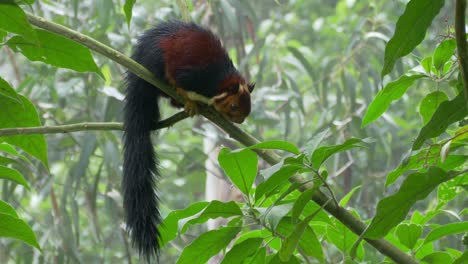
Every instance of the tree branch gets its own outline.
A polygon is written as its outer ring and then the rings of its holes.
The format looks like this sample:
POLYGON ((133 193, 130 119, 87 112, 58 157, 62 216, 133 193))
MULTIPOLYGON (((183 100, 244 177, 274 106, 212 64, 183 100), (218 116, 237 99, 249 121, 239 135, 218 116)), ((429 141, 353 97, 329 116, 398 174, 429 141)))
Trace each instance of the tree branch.
POLYGON ((466 36, 465 25, 465 20, 466 0, 456 0, 455 17, 455 33, 457 48, 458 58, 464 91, 465 99, 468 108, 468 57, 466 36))
MULTIPOLYGON (((11 128, 0 129, 0 137, 3 136, 23 135, 32 134, 47 134, 66 133, 84 131, 88 131, 95 130, 93 131, 106 130, 123 130, 123 124, 118 122, 86 122, 84 123, 70 124, 66 125, 50 126, 33 127, 11 128)), ((189 116, 183 111, 182 111, 166 119, 159 121, 156 126, 156 130, 157 130, 169 127, 182 120, 189 116)))
MULTIPOLYGON (((87 36, 74 31, 65 27, 36 16, 28 14, 28 19, 31 24, 58 34, 78 42, 120 64, 141 78, 157 87, 180 103, 182 103, 182 98, 175 93, 175 89, 170 88, 168 85, 156 79, 152 73, 134 61, 123 54, 87 36)), ((246 146, 250 146, 260 141, 248 134, 226 119, 212 108, 206 105, 200 105, 200 113, 208 119, 220 127, 230 136, 246 146)), ((326 204, 329 199, 325 194, 317 190, 311 199, 323 207, 331 214, 351 230, 359 235, 364 231, 366 225, 355 217, 345 209, 332 203, 326 204)), ((367 242, 382 253, 398 263, 417 263, 413 258, 396 247, 384 239, 375 239, 377 240, 366 239, 367 242)), ((268 150, 257 150, 258 155, 270 164, 275 164, 280 161, 280 157, 272 151, 268 150)), ((295 176, 291 178, 291 182, 304 183, 303 177, 295 176)), ((301 191, 311 188, 310 184, 305 184, 301 191)))

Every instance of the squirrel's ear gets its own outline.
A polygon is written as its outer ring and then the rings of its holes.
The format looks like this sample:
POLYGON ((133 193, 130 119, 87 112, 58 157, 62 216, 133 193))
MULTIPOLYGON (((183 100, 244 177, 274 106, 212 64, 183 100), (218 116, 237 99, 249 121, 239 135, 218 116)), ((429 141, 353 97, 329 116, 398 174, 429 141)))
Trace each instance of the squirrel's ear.
POLYGON ((255 83, 249 83, 248 86, 249 92, 252 93, 252 91, 253 91, 255 87, 255 83))

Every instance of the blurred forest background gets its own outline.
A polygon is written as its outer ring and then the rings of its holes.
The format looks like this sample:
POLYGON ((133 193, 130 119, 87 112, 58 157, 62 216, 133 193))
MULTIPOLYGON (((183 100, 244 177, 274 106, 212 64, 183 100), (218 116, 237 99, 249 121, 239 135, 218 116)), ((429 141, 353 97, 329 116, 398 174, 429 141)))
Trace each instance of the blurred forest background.
MULTIPOLYGON (((258 1, 236 0, 180 0, 136 1, 130 26, 126 20, 122 0, 59 0, 55 1, 37 1, 23 9, 78 31, 129 55, 138 36, 153 25, 169 19, 193 20, 217 32, 239 70, 257 84, 253 96, 253 112, 241 127, 261 140, 287 140, 302 148, 315 135, 328 127, 332 135, 326 139, 327 144, 338 144, 351 137, 373 139, 368 148, 344 152, 327 161, 328 183, 339 199, 356 187, 361 186, 347 205, 364 219, 371 219, 375 213, 376 203, 386 195, 394 192, 399 184, 384 188, 387 173, 397 167, 407 154, 423 122, 416 107, 427 92, 445 88, 433 86, 434 82, 419 81, 379 119, 365 128, 361 128, 362 118, 369 104, 377 93, 388 81, 396 79, 415 66, 446 36, 453 33, 453 3, 448 1, 433 23, 424 41, 412 54, 397 62, 395 69, 382 80, 380 76, 386 43, 393 34, 396 22, 408 1, 306 0, 262 0, 258 1)), ((38 164, 25 166, 21 171, 31 185, 30 191, 2 182, 1 198, 9 202, 32 227, 42 248, 42 253, 16 240, 1 240, 0 245, 0 263, 121 263, 129 260, 126 251, 132 251, 123 227, 120 187, 122 171, 121 131, 85 131, 73 133, 47 135, 50 172, 38 164)), ((104 77, 91 73, 81 73, 30 61, 7 47, 0 50, 0 73, 17 91, 31 100, 37 108, 44 125, 57 125, 87 122, 122 122, 123 79, 126 69, 98 54, 92 54, 104 77)), ((186 207, 194 202, 211 198, 226 200, 243 198, 230 185, 208 180, 209 176, 223 177, 216 165, 220 145, 233 147, 240 146, 201 117, 188 119, 158 133, 156 147, 160 157, 163 177, 159 186, 163 214, 186 207)), ((162 263, 174 263, 185 243, 207 228, 198 226, 189 230, 185 237, 166 246, 161 257, 162 263)), ((458 198, 446 205, 443 212, 434 217, 433 223, 444 224, 461 219, 458 213, 468 205, 466 199, 458 198)), ((343 253, 330 244, 324 253, 327 263, 343 262, 343 253)), ((423 212, 436 204, 437 194, 433 193, 422 203, 418 203, 413 209, 423 212)), ((375 249, 366 250, 366 263, 376 263, 383 259, 375 249)), ((463 251, 461 239, 448 239, 440 242, 463 251)), ((177 112, 165 100, 163 104, 163 118, 177 112)), ((133 253, 133 261, 137 263, 137 255, 133 253)))

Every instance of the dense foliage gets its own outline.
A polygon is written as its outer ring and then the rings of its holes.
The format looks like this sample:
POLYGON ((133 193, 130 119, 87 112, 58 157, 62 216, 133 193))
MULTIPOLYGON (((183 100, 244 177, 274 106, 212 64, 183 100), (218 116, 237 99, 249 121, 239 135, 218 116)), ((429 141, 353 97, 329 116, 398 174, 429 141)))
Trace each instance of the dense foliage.
MULTIPOLYGON (((164 176, 159 185, 165 217, 161 241, 165 245, 160 263, 392 263, 465 263, 468 231, 466 189, 468 182, 466 145, 468 141, 467 111, 468 77, 464 15, 455 19, 455 11, 464 14, 464 1, 424 0, 396 1, 314 0, 254 1, 234 0, 88 1, 68 0, 54 1, 0 1, 0 158, 0 185, 0 263, 130 263, 140 261, 125 233, 120 190, 121 172, 121 123, 123 92, 122 77, 127 69, 145 73, 122 60, 122 56, 109 47, 128 55, 137 36, 152 24, 169 19, 192 20, 211 28, 219 34, 239 70, 256 83, 252 115, 239 127, 262 141, 258 142, 217 120, 212 121, 226 131, 222 132, 202 117, 182 121, 158 132, 156 143, 164 176), (211 175, 229 184, 203 190, 211 175), (215 200, 203 201, 215 195, 215 200)), ((163 115, 168 117, 177 112, 165 104, 163 115)))

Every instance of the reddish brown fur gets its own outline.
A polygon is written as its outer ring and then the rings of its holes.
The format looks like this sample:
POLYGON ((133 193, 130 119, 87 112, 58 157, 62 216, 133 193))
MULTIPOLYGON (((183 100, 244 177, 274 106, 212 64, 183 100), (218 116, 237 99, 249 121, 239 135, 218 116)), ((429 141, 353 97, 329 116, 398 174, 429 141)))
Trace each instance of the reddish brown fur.
POLYGON ((162 39, 159 44, 163 51, 163 57, 166 64, 166 76, 169 81, 173 81, 177 69, 180 69, 188 65, 208 65, 216 63, 219 57, 225 56, 224 50, 219 40, 204 32, 187 29, 177 31, 173 36, 162 39))
POLYGON ((246 82, 241 76, 237 75, 231 75, 222 82, 220 86, 220 90, 219 94, 227 93, 227 96, 219 98, 214 101, 214 106, 218 111, 222 113, 230 120, 238 123, 242 123, 246 116, 248 116, 251 110, 251 106, 250 93, 247 89, 240 89, 240 86, 246 86, 246 82))

